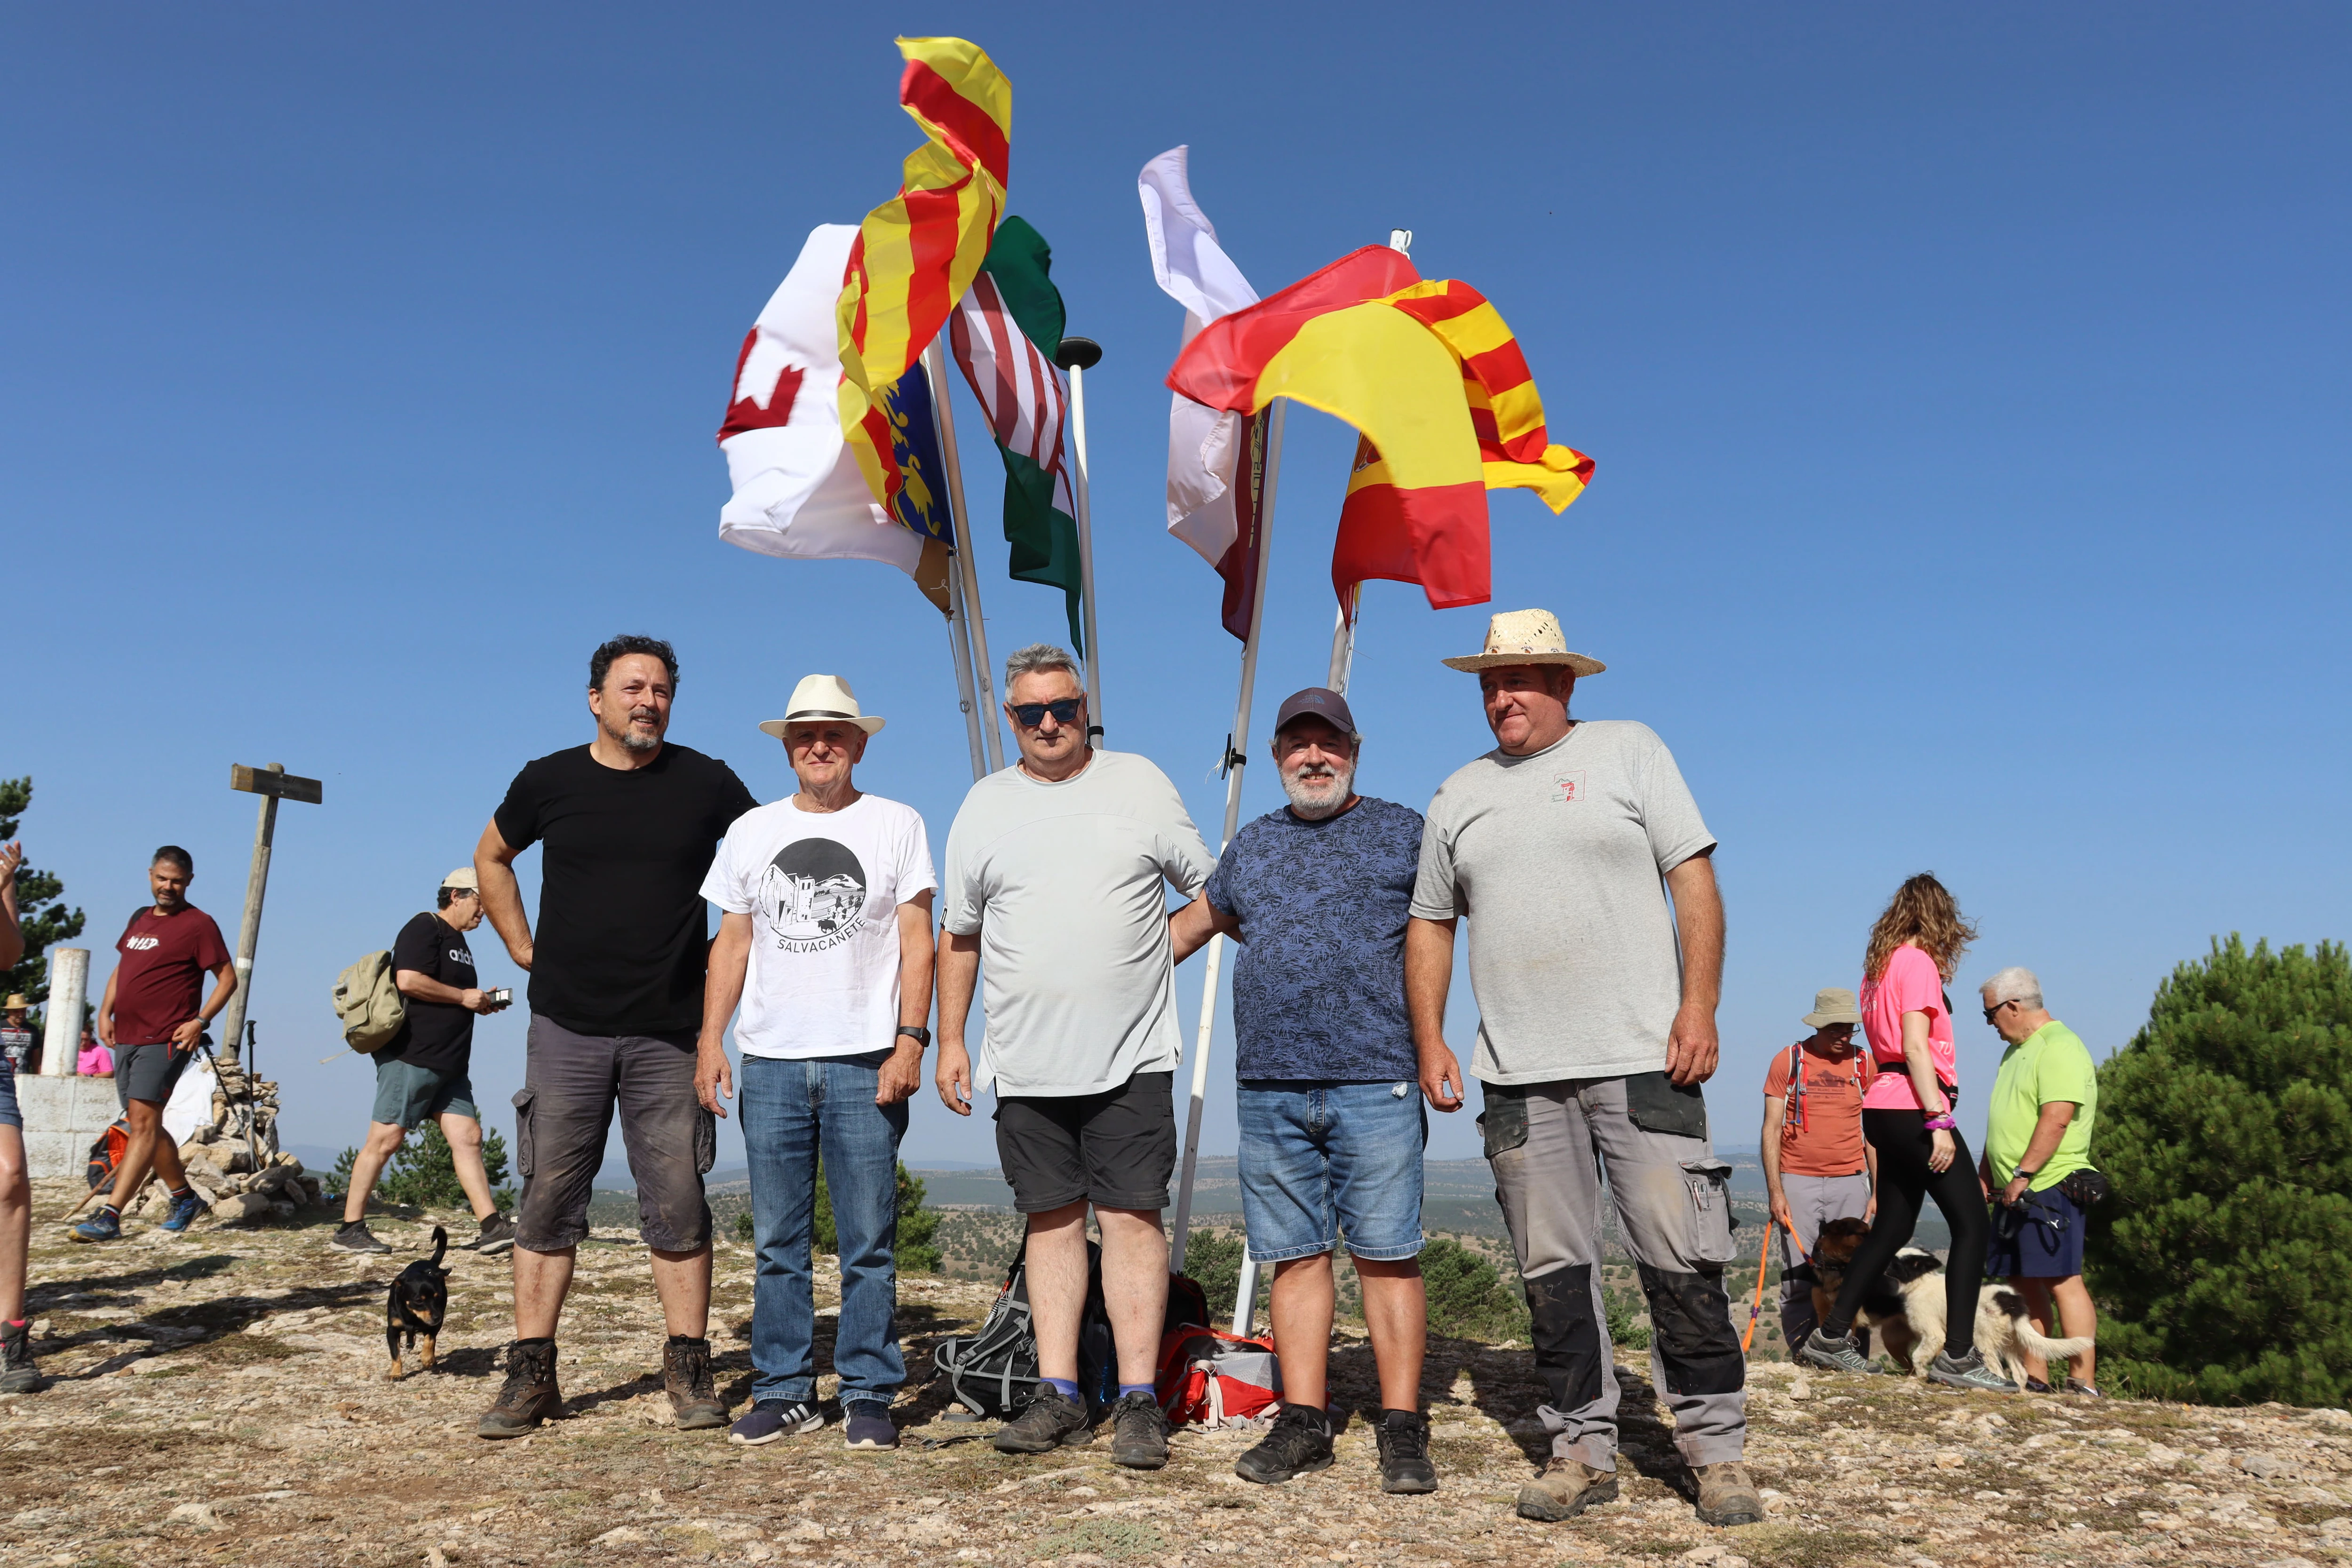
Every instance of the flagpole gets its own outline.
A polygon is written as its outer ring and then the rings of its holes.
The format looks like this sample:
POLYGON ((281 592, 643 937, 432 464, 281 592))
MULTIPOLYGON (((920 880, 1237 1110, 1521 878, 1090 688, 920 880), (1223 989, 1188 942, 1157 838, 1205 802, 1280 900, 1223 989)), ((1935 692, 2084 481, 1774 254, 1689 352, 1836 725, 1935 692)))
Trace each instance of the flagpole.
POLYGON ((1328 683, 1328 689, 1344 697, 1351 672, 1355 641, 1355 623, 1361 612, 1361 583, 1350 586, 1347 604, 1337 612, 1328 683))
POLYGON ((1085 647, 1083 656, 1090 716, 1089 742, 1103 732, 1104 716, 1100 687, 1096 594, 1091 546, 1089 486, 1087 451, 1083 373, 1101 361, 1102 350, 1090 339, 1066 336, 1058 346, 1055 363, 1069 374, 1072 395, 1071 413, 1075 463, 1074 498, 1081 573, 1081 599, 1085 647))
POLYGON ((922 363, 932 397, 945 468, 952 523, 958 534, 956 555, 962 591, 964 623, 970 638, 974 679, 989 772, 999 771, 1003 765, 1002 745, 973 542, 962 483, 941 345, 936 335, 923 352, 922 363))
MULTIPOLYGON (((1270 542, 1288 399, 1276 399, 1269 417, 1261 498, 1257 512, 1257 558, 1247 638, 1244 643, 1234 725, 1223 767, 1228 782, 1220 855, 1237 832, 1255 673, 1270 564, 1270 542)), ((1202 1000, 1197 1026, 1184 1149, 1171 1244, 1171 1271, 1181 1272, 1189 1233, 1222 955, 1223 935, 1213 935, 1207 945, 1202 1000)), ((1254 1316, 1256 1270, 1244 1255, 1235 1311, 1235 1332, 1242 1332, 1254 1316)))
POLYGON ((950 607, 947 622, 960 706, 963 713, 975 783, 987 775, 987 770, 979 709, 975 700, 970 651, 966 639, 960 574, 950 571, 948 579, 950 607))

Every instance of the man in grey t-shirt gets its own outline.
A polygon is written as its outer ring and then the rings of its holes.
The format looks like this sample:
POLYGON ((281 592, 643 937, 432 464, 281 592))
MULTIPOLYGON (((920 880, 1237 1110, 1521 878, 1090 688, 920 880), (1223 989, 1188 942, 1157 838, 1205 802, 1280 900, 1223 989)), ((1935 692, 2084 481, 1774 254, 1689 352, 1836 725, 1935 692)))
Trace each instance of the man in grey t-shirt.
POLYGON ((1653 1320, 1652 1379, 1675 1415, 1678 1448, 1697 1477, 1699 1519, 1718 1527, 1759 1521, 1763 1505, 1744 1465, 1744 1361, 1721 1278, 1732 1253, 1727 1164, 1712 1154, 1700 1085, 1715 1069, 1724 920, 1709 857, 1715 846, 1667 748, 1640 722, 1571 721, 1567 710, 1577 676, 1600 673, 1602 663, 1569 650, 1555 616, 1533 609, 1494 616, 1484 653, 1444 662, 1477 675, 1496 748, 1448 777, 1429 807, 1406 941, 1406 986, 1424 1094, 1440 1111, 1461 1106, 1461 1069, 1443 1034, 1457 921, 1471 921, 1470 973, 1482 1020, 1472 1069, 1484 1084, 1483 1141, 1528 1291, 1537 1363, 1550 1397, 1538 1413, 1553 1439, 1550 1461, 1517 1500, 1521 1517, 1561 1521, 1614 1497, 1617 1389, 1601 1293, 1602 1171, 1653 1320))
POLYGON ((1085 700, 1070 654, 1043 644, 1019 649, 1007 660, 1005 689, 1021 762, 974 784, 952 826, 946 850, 939 976, 940 1094, 951 1111, 969 1115, 974 1079, 964 1036, 983 952, 987 962, 984 1064, 994 1079, 999 1159, 1027 1223, 1026 1273, 1045 1388, 993 1440, 1003 1452, 1038 1453, 1085 1438, 1104 1388, 1079 1387, 1079 1330, 1089 1280, 1085 1215, 1092 1203, 1101 1229, 1103 1297, 1117 1346, 1117 1394, 1110 1399, 1114 1462, 1152 1469, 1166 1464, 1166 1432, 1153 1387, 1166 1303, 1168 1251, 1160 1219, 1176 1155, 1171 1080, 1179 1052, 1166 886, 1191 900, 1214 867, 1172 784, 1146 758, 1090 748, 1085 700))

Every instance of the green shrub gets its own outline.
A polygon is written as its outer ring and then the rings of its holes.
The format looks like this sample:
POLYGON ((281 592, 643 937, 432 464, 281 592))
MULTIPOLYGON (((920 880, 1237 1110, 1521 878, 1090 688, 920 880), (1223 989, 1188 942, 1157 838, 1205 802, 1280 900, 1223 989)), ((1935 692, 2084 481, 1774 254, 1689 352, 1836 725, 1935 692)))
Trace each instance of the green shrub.
MULTIPOLYGON (((1237 1297, 1240 1270, 1246 1247, 1241 1237, 1195 1227, 1189 1231, 1183 1273, 1202 1287, 1213 1322, 1209 1326, 1228 1325, 1237 1297)), ((1261 1270, 1261 1299, 1273 1275, 1269 1265, 1261 1270)))
POLYGON ((1637 1350, 1647 1349, 1651 1342, 1651 1327, 1635 1321, 1647 1310, 1644 1299, 1639 1290, 1620 1287, 1604 1287, 1603 1298, 1607 1327, 1612 1343, 1637 1350))
MULTIPOLYGON (((429 1121, 412 1132, 382 1171, 372 1195, 384 1204, 471 1213, 470 1205, 456 1173, 452 1148, 436 1122, 429 1121)), ((484 1129, 482 1159, 499 1209, 512 1210, 516 1202, 514 1187, 504 1184, 508 1175, 508 1152, 503 1138, 495 1129, 484 1129)), ((340 1155, 334 1171, 324 1185, 338 1195, 348 1193, 358 1150, 348 1146, 340 1155)))
POLYGON ((2100 1325, 2100 1379, 2143 1395, 2202 1402, 2339 1406, 2352 1394, 2352 968, 2343 944, 2249 950, 2234 933, 2200 962, 2182 964, 2157 991, 2147 1026, 2102 1067, 2093 1160, 2114 1182, 2116 1195, 2093 1210, 2087 1235, 2087 1279, 2110 1319, 2100 1325))
POLYGON ((1529 1339, 1529 1317, 1523 1297, 1489 1260, 1448 1237, 1430 1237, 1418 1256, 1426 1293, 1429 1325, 1433 1331, 1449 1337, 1489 1342, 1529 1339))
MULTIPOLYGON (((934 1240, 941 1217, 939 1211, 923 1207, 928 1185, 899 1162, 896 1172, 898 1211, 897 1266, 900 1273, 938 1273, 942 1256, 934 1240)), ((816 1175, 813 1251, 820 1256, 838 1253, 837 1230, 820 1158, 816 1175)), ((752 1213, 748 1208, 736 1215, 733 1231, 737 1240, 750 1245, 757 1237, 752 1213)))

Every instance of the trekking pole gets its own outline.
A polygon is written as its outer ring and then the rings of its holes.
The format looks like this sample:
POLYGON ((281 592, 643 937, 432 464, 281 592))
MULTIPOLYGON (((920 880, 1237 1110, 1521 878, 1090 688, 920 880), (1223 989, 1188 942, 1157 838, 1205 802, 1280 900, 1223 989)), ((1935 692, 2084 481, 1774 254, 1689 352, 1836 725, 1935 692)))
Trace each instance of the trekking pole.
POLYGON ((248 1018, 246 1023, 245 1099, 247 1114, 247 1142, 252 1163, 256 1173, 264 1168, 257 1131, 257 1103, 254 1089, 257 1075, 256 1057, 257 1046, 254 1022, 248 1018))

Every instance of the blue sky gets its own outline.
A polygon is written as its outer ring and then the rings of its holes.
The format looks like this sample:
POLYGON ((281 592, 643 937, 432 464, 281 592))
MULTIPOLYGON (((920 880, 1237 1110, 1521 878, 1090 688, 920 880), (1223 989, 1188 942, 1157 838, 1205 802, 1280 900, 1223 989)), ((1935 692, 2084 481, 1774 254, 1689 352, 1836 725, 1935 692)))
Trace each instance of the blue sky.
MULTIPOLYGON (((527 758, 586 740, 584 655, 619 629, 672 637, 684 664, 674 738, 729 759, 763 798, 787 792, 781 752, 752 729, 809 669, 838 671, 890 722, 860 782, 919 807, 940 844, 970 776, 940 622, 887 567, 754 558, 715 538, 727 476, 712 442, 738 343, 813 224, 852 221, 890 195, 917 132, 896 105, 894 33, 956 33, 984 44, 1015 84, 1011 205, 1050 239, 1072 326, 1107 350, 1088 385, 1108 739, 1164 766, 1212 835, 1239 647, 1216 626, 1217 579, 1161 528, 1166 391, 1180 312, 1151 283, 1133 178, 1150 155, 1189 142, 1197 196, 1262 292, 1403 226, 1423 273, 1475 282, 1519 332, 1555 433, 1598 459, 1592 489, 1559 520, 1518 492, 1495 498, 1496 609, 1543 605, 1612 668, 1579 690, 1580 715, 1644 720, 1674 748, 1716 835, 1731 925, 1717 1140, 1752 1143, 1756 1083, 1821 984, 1853 984, 1868 923, 1904 874, 1935 868, 1983 925, 1961 983, 2022 962, 2100 1055, 2130 1037, 2159 978, 2222 931, 2301 942, 2346 934, 2344 437, 2347 420, 2346 13, 2326 6, 1601 7, 1209 7, 1123 29, 1096 7, 124 6, 13 9, 0 24, 0 495, 21 694, 0 769, 37 780, 26 841, 90 912, 100 976, 157 842, 194 850, 197 899, 234 931, 254 815, 227 766, 276 761, 326 780, 326 805, 285 809, 254 998, 265 1072, 284 1078, 289 1138, 337 1147, 361 1134, 371 1075, 341 1047, 326 996, 335 973, 425 905, 527 758)), ((1433 614, 1412 587, 1371 585, 1356 679, 1367 791, 1416 805, 1488 740, 1467 679, 1435 661, 1478 645, 1488 606, 1433 614)), ((1328 551, 1352 434, 1301 411, 1285 458, 1259 711, 1325 670, 1328 551)), ((970 446, 992 647, 1059 635, 1059 595, 1004 579, 990 454, 970 446)), ((519 1012, 480 1029, 474 1078, 497 1126, 522 1068, 519 1012)), ((992 1161, 990 1130, 924 1102, 908 1157, 992 1161)), ((1963 1098, 1981 1106, 1997 1051, 1963 1008, 1963 1098)), ((1230 1078, 1218 1071, 1207 1147, 1231 1151, 1230 1078)), ((1434 1129, 1433 1154, 1475 1150, 1466 1114, 1434 1129)), ((1178 977, 1190 1037, 1200 963, 1178 977)), ((520 980, 487 940, 486 977, 520 980)), ((1261 766, 1248 809, 1279 801, 1261 766)))

